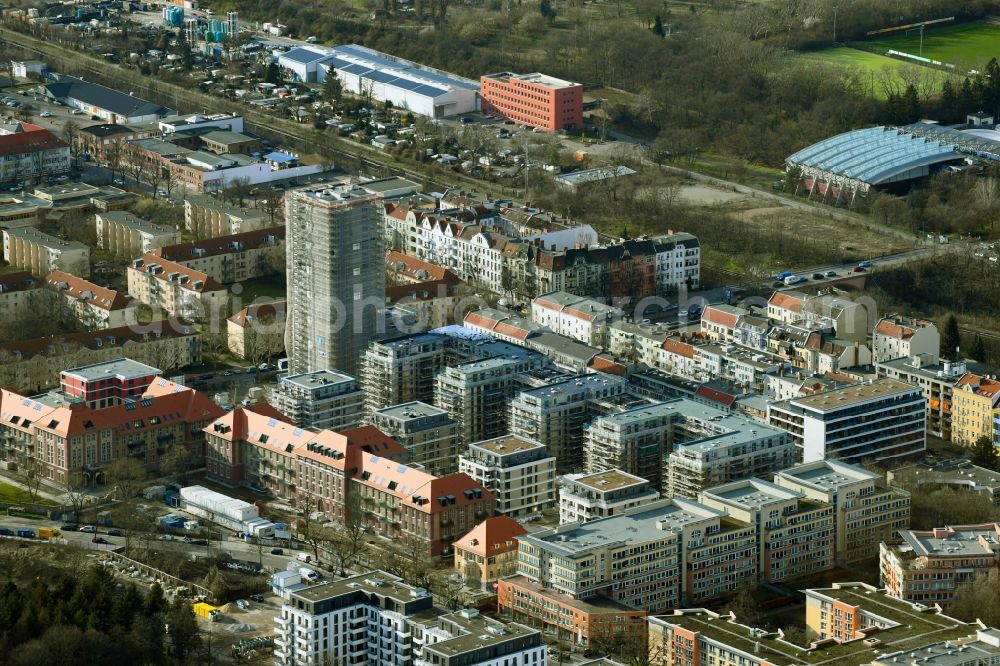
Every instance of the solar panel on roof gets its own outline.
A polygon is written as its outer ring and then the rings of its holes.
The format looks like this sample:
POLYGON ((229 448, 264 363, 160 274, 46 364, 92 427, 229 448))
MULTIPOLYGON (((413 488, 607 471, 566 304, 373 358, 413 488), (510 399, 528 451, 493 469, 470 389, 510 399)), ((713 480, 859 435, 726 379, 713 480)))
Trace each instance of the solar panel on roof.
POLYGON ((371 67, 366 66, 358 64, 348 64, 340 68, 344 71, 348 73, 358 75, 363 74, 367 72, 372 71, 371 67))
POLYGON ((397 468, 397 472, 401 474, 405 473, 406 472, 408 468, 404 465, 398 465, 397 468))
POLYGON ((275 427, 277 424, 277 420, 273 418, 272 418, 267 421, 267 425, 270 427, 275 427))

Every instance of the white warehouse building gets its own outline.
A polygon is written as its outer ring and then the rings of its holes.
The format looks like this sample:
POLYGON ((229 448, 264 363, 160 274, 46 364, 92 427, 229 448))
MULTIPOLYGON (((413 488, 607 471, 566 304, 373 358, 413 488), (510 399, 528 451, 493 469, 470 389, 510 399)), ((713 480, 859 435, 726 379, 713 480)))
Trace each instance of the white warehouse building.
POLYGON ((316 46, 298 47, 276 57, 278 65, 300 81, 323 83, 331 71, 335 72, 346 91, 356 94, 371 94, 372 98, 429 117, 440 118, 478 111, 480 106, 479 82, 431 68, 354 44, 330 48, 316 46))

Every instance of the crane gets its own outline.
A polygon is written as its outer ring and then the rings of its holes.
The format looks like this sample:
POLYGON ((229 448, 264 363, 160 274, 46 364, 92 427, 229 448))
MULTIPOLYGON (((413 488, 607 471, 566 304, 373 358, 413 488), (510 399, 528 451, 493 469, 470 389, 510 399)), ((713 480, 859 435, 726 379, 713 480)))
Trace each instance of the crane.
POLYGON ((924 30, 926 26, 931 25, 954 21, 956 17, 953 16, 944 18, 931 20, 875 30, 867 32, 867 36, 896 32, 902 30, 907 34, 914 30, 919 30, 920 38, 919 50, 918 55, 922 57, 922 47, 924 30))

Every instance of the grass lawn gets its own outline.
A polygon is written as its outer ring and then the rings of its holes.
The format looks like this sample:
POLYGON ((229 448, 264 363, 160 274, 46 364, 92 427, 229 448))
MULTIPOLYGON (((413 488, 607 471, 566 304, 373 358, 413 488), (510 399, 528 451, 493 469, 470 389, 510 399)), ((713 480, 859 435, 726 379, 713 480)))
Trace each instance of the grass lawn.
MULTIPOLYGON (((888 89, 902 89, 910 82, 918 83, 927 80, 934 89, 939 89, 940 85, 949 75, 941 70, 903 61, 878 54, 847 47, 839 47, 820 51, 803 52, 795 56, 799 62, 840 66, 855 70, 870 80, 871 92, 876 98, 886 99, 888 89)), ((862 81, 867 85, 869 81, 862 81)))
POLYGON ((32 503, 31 497, 29 493, 15 486, 0 481, 0 503, 15 504, 33 503, 36 504, 52 504, 47 500, 40 497, 32 503))
MULTIPOLYGON (((1000 57, 1000 28, 984 23, 970 23, 928 28, 924 30, 922 56, 928 58, 946 63, 971 67, 987 62, 992 57, 1000 57)), ((891 49, 921 56, 919 29, 908 32, 901 31, 866 43, 886 52, 891 49)))
POLYGON ((242 290, 238 295, 244 305, 249 305, 259 298, 274 299, 285 299, 286 295, 286 285, 284 279, 279 276, 270 276, 272 277, 257 278, 240 283, 242 290))

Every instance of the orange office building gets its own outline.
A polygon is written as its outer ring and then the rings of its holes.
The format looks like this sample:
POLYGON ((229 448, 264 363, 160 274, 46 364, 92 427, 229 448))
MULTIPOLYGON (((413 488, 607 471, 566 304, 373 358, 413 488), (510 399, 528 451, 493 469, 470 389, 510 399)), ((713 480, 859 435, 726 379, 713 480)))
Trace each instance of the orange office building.
POLYGON ((550 131, 582 127, 583 85, 536 73, 520 75, 506 72, 482 76, 480 82, 481 108, 484 113, 505 118, 517 123, 550 131))

